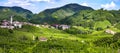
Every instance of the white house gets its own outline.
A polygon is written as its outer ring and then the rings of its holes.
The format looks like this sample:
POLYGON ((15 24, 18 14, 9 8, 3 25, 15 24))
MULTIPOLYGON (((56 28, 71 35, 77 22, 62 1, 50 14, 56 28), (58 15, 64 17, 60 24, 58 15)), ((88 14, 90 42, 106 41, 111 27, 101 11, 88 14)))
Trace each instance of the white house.
POLYGON ((10 20, 11 21, 3 20, 0 27, 3 28, 13 29, 14 28, 22 28, 22 23, 17 21, 13 21, 13 15, 12 17, 11 15, 10 20))
POLYGON ((116 32, 109 29, 108 29, 104 32, 114 35, 116 32))
POLYGON ((13 24, 16 28, 22 28, 22 23, 18 22, 19 21, 14 21, 13 24))
POLYGON ((71 27, 67 25, 60 25, 59 27, 63 30, 69 29, 71 27))
POLYGON ((41 41, 46 42, 48 39, 44 37, 39 37, 39 41, 41 41))

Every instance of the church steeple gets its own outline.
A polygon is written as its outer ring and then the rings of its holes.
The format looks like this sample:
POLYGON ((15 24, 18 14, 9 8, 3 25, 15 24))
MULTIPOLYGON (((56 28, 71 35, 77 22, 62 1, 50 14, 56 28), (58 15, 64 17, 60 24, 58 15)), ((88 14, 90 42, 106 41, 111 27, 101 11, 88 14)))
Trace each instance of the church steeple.
POLYGON ((10 19, 10 24, 13 24, 13 16, 11 16, 10 19))

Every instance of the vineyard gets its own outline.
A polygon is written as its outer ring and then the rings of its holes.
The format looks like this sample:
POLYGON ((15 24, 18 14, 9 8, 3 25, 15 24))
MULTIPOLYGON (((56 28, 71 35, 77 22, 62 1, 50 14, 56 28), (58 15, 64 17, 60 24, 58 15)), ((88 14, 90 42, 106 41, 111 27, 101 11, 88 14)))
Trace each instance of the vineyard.
MULTIPOLYGON (((119 36, 120 34, 118 33, 114 35, 108 34, 103 31, 105 30, 98 31, 94 31, 91 33, 85 34, 87 33, 83 34, 85 33, 80 34, 68 33, 69 31, 66 32, 66 31, 55 29, 40 27, 39 28, 32 26, 26 25, 21 29, 16 29, 12 30, 6 29, 0 29, 0 40, 1 38, 0 43, 0 53, 118 53, 119 51, 120 43, 119 36), (46 41, 42 41, 38 38, 40 37, 44 37, 48 40, 46 41), (35 40, 33 40, 33 36, 35 36, 35 40), (117 36, 117 40, 116 38, 117 36)), ((115 30, 118 31, 120 30, 115 30)), ((112 29, 114 29, 113 27, 112 29)))

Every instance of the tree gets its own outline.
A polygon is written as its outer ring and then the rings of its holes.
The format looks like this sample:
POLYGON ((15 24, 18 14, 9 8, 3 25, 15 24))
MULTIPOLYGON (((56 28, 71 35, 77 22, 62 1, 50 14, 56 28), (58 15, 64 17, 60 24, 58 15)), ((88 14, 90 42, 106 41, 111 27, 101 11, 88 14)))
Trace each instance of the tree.
POLYGON ((114 40, 116 41, 120 39, 120 32, 118 33, 116 33, 113 37, 114 40))

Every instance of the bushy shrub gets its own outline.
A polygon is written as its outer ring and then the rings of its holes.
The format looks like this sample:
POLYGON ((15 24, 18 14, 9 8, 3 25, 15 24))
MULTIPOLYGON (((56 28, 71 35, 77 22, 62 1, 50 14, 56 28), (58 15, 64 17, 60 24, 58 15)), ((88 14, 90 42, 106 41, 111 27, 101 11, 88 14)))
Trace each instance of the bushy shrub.
POLYGON ((68 33, 73 34, 88 34, 92 33, 92 31, 86 30, 82 30, 74 28, 69 28, 71 29, 64 30, 68 33))
POLYGON ((115 28, 120 29, 120 23, 119 23, 115 25, 115 28))
POLYGON ((116 49, 118 49, 120 46, 120 38, 119 40, 120 36, 119 37, 120 33, 117 33, 115 36, 111 37, 107 37, 99 39, 93 42, 96 46, 109 47, 116 49))
POLYGON ((98 46, 106 46, 107 44, 110 45, 113 41, 113 39, 108 37, 103 38, 99 39, 93 43, 96 44, 98 46))
POLYGON ((99 27, 95 30, 99 31, 104 29, 100 27, 99 27))
POLYGON ((120 33, 116 33, 113 37, 114 40, 116 41, 120 39, 120 33))
POLYGON ((15 32, 11 29, 7 30, 10 32, 8 33, 13 33, 15 32))
POLYGON ((21 41, 22 40, 28 40, 28 36, 27 38, 24 34, 23 36, 19 37, 21 41))
POLYGON ((9 29, 6 29, 0 28, 0 35, 5 36, 11 35, 10 34, 9 29))
POLYGON ((27 32, 37 32, 39 28, 36 27, 31 25, 23 25, 23 28, 17 29, 18 30, 24 31, 27 32))

